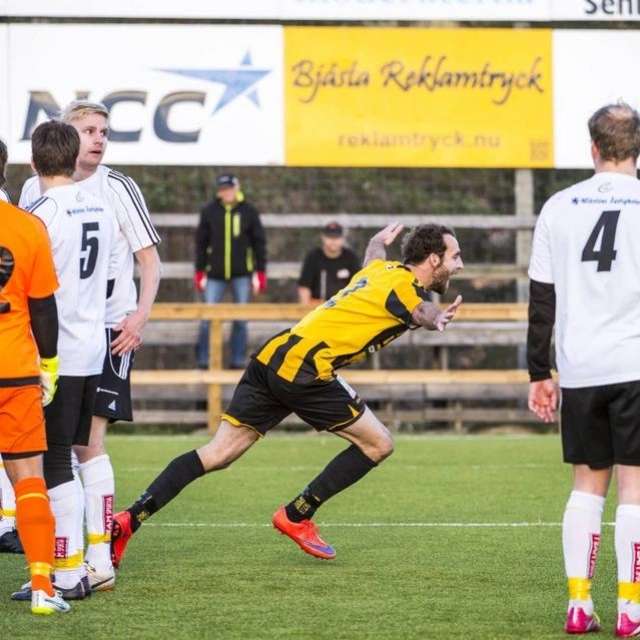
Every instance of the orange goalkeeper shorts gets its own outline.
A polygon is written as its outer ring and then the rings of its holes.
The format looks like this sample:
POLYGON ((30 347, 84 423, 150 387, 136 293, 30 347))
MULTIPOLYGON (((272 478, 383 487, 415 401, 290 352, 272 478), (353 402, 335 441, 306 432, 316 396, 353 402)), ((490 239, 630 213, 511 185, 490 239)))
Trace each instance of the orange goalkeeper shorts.
POLYGON ((42 394, 41 387, 36 384, 32 385, 11 387, 0 387, 0 453, 13 453, 42 452, 47 449, 44 415, 42 407, 42 394))

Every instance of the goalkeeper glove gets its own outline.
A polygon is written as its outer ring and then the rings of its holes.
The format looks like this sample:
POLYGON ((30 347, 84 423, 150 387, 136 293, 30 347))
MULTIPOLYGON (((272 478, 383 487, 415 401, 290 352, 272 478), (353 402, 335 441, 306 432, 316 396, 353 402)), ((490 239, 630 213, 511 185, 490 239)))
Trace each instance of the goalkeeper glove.
POLYGON ((42 403, 45 407, 50 404, 53 400, 57 389, 59 373, 59 359, 57 355, 51 358, 42 358, 40 361, 40 378, 43 394, 42 403))

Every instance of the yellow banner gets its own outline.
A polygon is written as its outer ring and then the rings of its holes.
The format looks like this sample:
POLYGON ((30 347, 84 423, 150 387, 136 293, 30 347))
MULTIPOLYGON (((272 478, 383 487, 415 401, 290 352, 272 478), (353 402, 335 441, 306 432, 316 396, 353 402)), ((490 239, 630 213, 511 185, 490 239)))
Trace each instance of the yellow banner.
POLYGON ((285 30, 286 164, 297 166, 552 167, 553 160, 551 30, 291 27, 285 30))

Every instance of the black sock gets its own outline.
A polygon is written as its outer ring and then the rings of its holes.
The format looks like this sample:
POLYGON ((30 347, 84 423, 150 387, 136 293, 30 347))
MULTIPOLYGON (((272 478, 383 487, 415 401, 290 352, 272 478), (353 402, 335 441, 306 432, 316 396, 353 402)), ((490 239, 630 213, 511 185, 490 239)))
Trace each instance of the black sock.
POLYGON ((132 517, 132 528, 134 533, 144 521, 178 495, 182 489, 206 472, 197 453, 193 450, 174 459, 167 466, 156 478, 138 500, 128 510, 132 517))
POLYGON ((314 480, 291 502, 285 506, 288 519, 297 522, 312 518, 319 506, 331 497, 355 483, 363 477, 378 464, 369 459, 356 445, 352 445, 336 456, 314 480))

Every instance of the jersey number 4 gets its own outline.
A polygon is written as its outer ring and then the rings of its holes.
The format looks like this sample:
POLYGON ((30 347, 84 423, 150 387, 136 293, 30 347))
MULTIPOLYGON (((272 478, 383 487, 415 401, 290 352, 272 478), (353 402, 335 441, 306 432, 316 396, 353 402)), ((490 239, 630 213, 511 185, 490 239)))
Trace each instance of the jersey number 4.
POLYGON ((611 271, 613 261, 616 259, 617 253, 614 248, 615 243, 615 239, 620 210, 613 210, 609 211, 604 211, 601 215, 592 231, 582 252, 582 262, 586 262, 593 261, 597 262, 597 272, 606 272, 611 271), (599 250, 596 250, 596 245, 601 234, 602 237, 599 250))
POLYGON ((99 239, 96 234, 99 230, 99 222, 82 223, 82 238, 80 260, 80 279, 88 279, 93 273, 95 269, 98 255, 99 245, 99 239))

